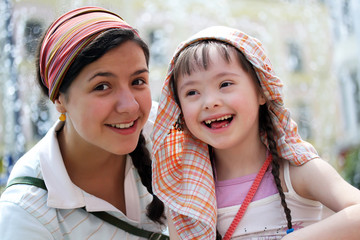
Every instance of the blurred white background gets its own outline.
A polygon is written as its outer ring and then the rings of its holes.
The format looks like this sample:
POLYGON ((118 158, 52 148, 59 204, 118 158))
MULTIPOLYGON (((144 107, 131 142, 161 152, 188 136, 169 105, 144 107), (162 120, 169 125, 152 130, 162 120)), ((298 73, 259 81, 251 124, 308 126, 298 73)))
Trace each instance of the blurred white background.
POLYGON ((301 136, 315 146, 322 157, 333 164, 344 177, 355 186, 360 187, 360 158, 359 154, 360 132, 360 15, 360 0, 173 0, 165 1, 157 0, 133 1, 117 0, 73 0, 22 0, 0 0, 0 162, 1 185, 5 181, 13 163, 42 137, 58 116, 50 101, 42 97, 35 81, 35 55, 38 39, 53 20, 67 11, 79 6, 94 5, 104 7, 117 13, 138 30, 151 48, 150 75, 153 100, 158 99, 169 61, 178 44, 198 31, 208 26, 223 25, 237 28, 257 38, 263 43, 277 73, 284 83, 285 105, 292 111, 292 116, 298 124, 301 136))

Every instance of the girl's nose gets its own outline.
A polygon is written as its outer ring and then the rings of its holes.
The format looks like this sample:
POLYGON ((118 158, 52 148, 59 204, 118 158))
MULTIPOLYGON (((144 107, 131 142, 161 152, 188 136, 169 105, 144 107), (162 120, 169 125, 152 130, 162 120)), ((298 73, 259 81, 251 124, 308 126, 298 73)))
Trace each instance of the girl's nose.
POLYGON ((216 94, 206 94, 208 95, 204 97, 204 109, 208 110, 211 109, 215 108, 221 105, 221 101, 216 94))
POLYGON ((124 91, 120 91, 116 96, 117 96, 116 107, 117 112, 122 113, 135 113, 137 112, 139 108, 139 104, 133 93, 129 90, 122 90, 124 91))

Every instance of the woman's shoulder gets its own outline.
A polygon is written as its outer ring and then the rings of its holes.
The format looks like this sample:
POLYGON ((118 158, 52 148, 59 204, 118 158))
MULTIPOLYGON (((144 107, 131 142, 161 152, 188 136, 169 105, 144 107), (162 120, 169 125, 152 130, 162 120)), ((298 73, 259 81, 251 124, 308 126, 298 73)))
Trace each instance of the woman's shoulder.
POLYGON ((38 146, 36 144, 34 147, 27 152, 15 163, 13 168, 12 169, 10 174, 9 179, 10 180, 16 177, 28 176, 33 177, 42 178, 41 168, 40 164, 40 160, 39 151, 37 150, 38 146))
MULTIPOLYGON (((0 200, 0 210, 1 214, 0 221, 7 224, 11 223, 14 227, 16 226, 20 229, 27 231, 29 227, 33 228, 36 233, 48 235, 51 231, 48 228, 52 226, 45 227, 46 223, 56 216, 56 210, 47 206, 47 191, 35 186, 23 184, 17 184, 9 187, 2 193, 0 200)), ((15 234, 16 231, 12 231, 11 234, 15 234)), ((7 229, 6 232, 10 232, 7 229)))
POLYGON ((28 176, 33 177, 42 178, 41 160, 48 159, 51 157, 54 157, 54 152, 59 150, 56 137, 56 129, 63 123, 56 122, 49 130, 45 136, 41 139, 19 158, 16 162, 13 168, 10 173, 9 180, 16 177, 23 176, 28 176))
MULTIPOLYGON (((44 201, 37 201, 39 205, 43 204, 42 208, 37 207, 37 209, 23 205, 26 198, 30 199, 29 191, 18 190, 20 189, 29 188, 29 186, 11 186, 11 191, 7 192, 1 196, 0 205, 0 239, 27 239, 31 236, 36 236, 36 239, 53 239, 51 232, 50 226, 45 227, 47 222, 51 218, 44 219, 45 216, 52 215, 52 217, 56 216, 54 211, 49 210, 46 204, 44 204, 44 201), (13 201, 12 197, 15 197, 15 195, 21 195, 21 198, 17 197, 16 199, 22 199, 21 203, 20 201, 13 201), (42 211, 45 207, 46 214, 42 211)), ((44 193, 41 194, 44 196, 44 193)))

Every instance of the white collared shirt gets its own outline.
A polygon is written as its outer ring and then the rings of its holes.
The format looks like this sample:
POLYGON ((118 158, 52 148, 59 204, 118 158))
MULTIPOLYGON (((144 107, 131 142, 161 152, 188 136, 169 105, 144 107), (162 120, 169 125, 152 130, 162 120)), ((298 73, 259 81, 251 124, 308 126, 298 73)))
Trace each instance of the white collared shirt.
MULTIPOLYGON (((15 185, 7 189, 2 195, 0 201, 0 239, 77 239, 139 239, 97 218, 88 212, 97 211, 106 211, 119 218, 133 225, 152 231, 160 232, 163 227, 153 222, 146 217, 146 206, 153 198, 141 183, 140 178, 128 155, 126 160, 125 181, 124 185, 125 191, 126 215, 106 201, 84 191, 72 182, 66 170, 61 154, 56 134, 57 130, 61 128, 63 123, 57 122, 39 142, 17 162, 12 171, 9 180, 19 176, 30 176, 44 179, 48 191, 27 185, 15 185), (86 208, 87 212, 81 209, 82 207, 86 208)), ((152 113, 148 122, 145 126, 143 132, 148 144, 154 116, 156 112, 156 105, 153 104, 152 113)))

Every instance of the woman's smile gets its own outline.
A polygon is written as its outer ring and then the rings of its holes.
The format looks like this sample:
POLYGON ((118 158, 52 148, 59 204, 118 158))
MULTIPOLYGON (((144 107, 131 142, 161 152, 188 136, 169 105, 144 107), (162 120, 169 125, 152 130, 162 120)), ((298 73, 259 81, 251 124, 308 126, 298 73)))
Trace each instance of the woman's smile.
POLYGON ((127 123, 123 123, 111 124, 105 124, 108 128, 109 126, 111 130, 117 133, 125 135, 134 134, 132 133, 136 132, 138 124, 137 125, 137 120, 127 123))

